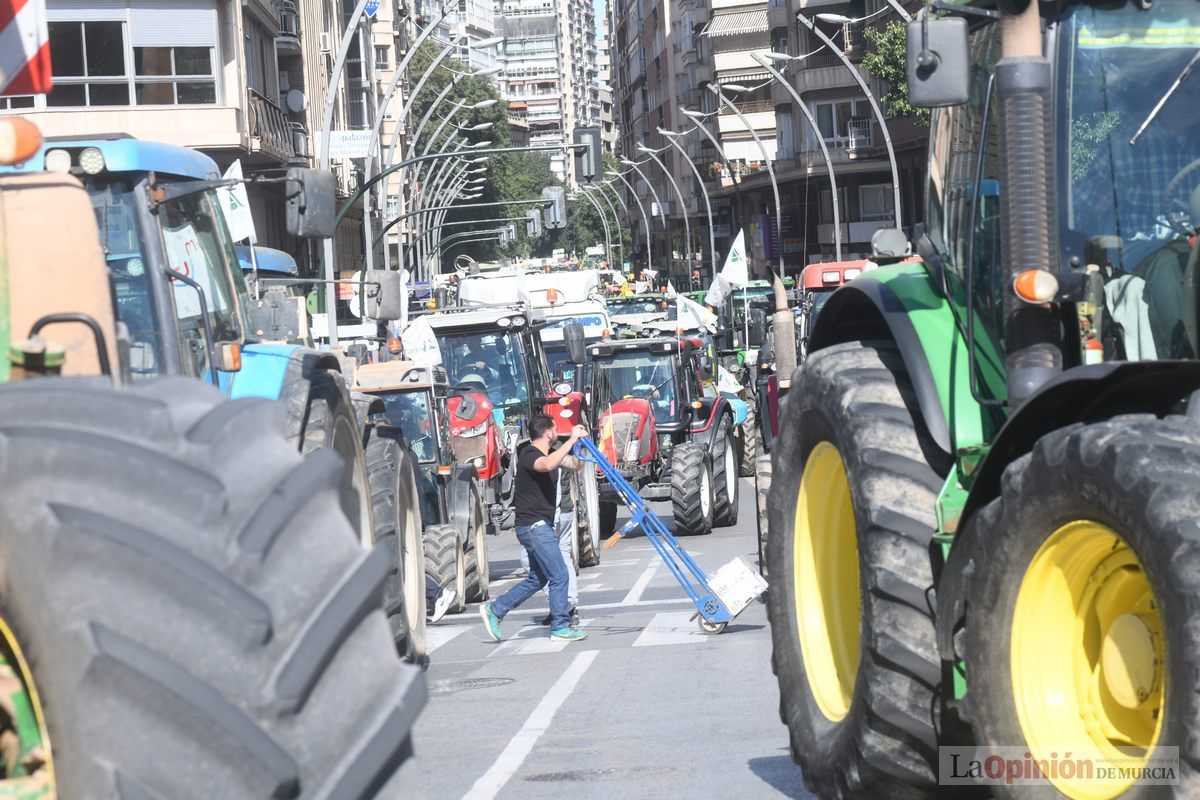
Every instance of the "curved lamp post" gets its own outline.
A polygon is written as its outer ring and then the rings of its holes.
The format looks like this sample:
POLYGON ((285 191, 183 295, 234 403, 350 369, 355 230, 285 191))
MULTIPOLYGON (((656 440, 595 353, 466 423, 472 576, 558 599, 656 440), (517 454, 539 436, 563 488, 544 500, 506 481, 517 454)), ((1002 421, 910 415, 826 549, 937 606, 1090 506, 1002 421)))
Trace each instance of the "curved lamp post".
POLYGON ((676 149, 680 156, 690 167, 701 190, 704 201, 708 223, 710 246, 710 260, 713 276, 717 274, 717 254, 715 244, 715 233, 713 229, 713 218, 709 194, 698 168, 677 139, 684 135, 674 131, 669 131, 660 127, 656 130, 667 140, 668 144, 676 149))
POLYGON ((642 218, 646 241, 647 253, 647 268, 652 270, 652 254, 649 219, 644 206, 637 194, 634 188, 624 177, 620 172, 614 171, 606 171, 606 175, 617 178, 630 192, 638 207, 642 218))
MULTIPOLYGON (((712 115, 693 110, 687 109, 681 105, 678 109, 691 120, 694 129, 700 132, 712 143, 725 167, 729 171, 735 194, 737 225, 739 231, 743 230, 745 221, 744 212, 744 206, 741 191, 740 180, 719 141, 703 122, 712 115)), ((732 238, 737 238, 735 234, 732 238)))
POLYGON ((658 156, 656 151, 644 145, 638 145, 638 151, 644 153, 660 167, 679 200, 684 219, 686 243, 685 254, 687 265, 686 271, 690 275, 692 267, 692 245, 690 223, 684 196, 677 182, 662 160, 658 156))
POLYGON ((591 203, 599 215, 604 231, 606 246, 606 257, 611 262, 613 253, 611 233, 607 216, 602 209, 598 201, 589 193, 585 191, 577 192, 575 196, 583 196, 591 203))
POLYGON ((600 186, 604 185, 604 181, 599 184, 585 185, 582 187, 585 192, 598 194, 604 201, 604 205, 610 210, 615 228, 617 232, 616 241, 619 261, 622 265, 624 261, 623 238, 623 231, 620 225, 620 219, 615 207, 610 199, 603 191, 600 186))
MULTIPOLYGON (((647 185, 656 205, 659 211, 659 217, 663 230, 667 234, 668 242, 668 259, 667 272, 670 273, 670 262, 671 256, 670 252, 673 248, 673 244, 669 241, 670 237, 668 225, 663 205, 656 190, 653 185, 639 167, 637 163, 632 161, 627 158, 621 158, 620 163, 631 168, 647 185)), ((647 228, 647 241, 650 242, 649 228, 647 228)), ((648 262, 651 254, 648 251, 648 262)))
MULTIPOLYGON (((749 121, 737 106, 723 94, 719 85, 711 83, 707 86, 717 98, 720 103, 729 107, 746 127, 759 149, 765 162, 773 191, 776 214, 776 245, 778 265, 778 273, 781 278, 785 275, 782 247, 782 223, 781 200, 772 161, 761 139, 749 121)), ((728 84, 724 87, 734 91, 742 91, 745 87, 735 84, 728 84)))
MULTIPOLYGON (((903 229, 901 215, 901 201, 899 183, 898 167, 889 131, 883 114, 873 93, 862 76, 846 54, 823 32, 812 21, 800 13, 798 20, 804 25, 834 53, 844 64, 859 87, 863 92, 881 129, 889 159, 892 175, 894 201, 895 223, 897 229, 903 229)), ((840 15, 827 15, 821 14, 817 17, 833 22, 854 21, 840 15)))
POLYGON ((757 53, 752 53, 751 57, 788 91, 813 131, 823 157, 831 187, 833 213, 835 256, 837 261, 842 261, 842 240, 840 222, 840 204, 834 166, 824 138, 811 112, 796 90, 784 77, 781 73, 770 65, 766 60, 789 62, 802 60, 802 56, 793 57, 784 53, 771 52, 765 58, 757 53))

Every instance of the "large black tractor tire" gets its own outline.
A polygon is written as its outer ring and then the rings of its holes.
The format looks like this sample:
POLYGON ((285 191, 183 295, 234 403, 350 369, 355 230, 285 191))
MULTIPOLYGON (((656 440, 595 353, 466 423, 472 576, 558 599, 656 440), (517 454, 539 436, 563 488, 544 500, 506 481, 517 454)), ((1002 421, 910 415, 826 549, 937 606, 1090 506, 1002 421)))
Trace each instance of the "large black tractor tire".
POLYGON ((39 379, 0 387, 0 607, 8 663, 32 686, 42 713, 59 798, 362 798, 408 796, 399 768, 411 754, 410 728, 425 698, 421 672, 397 660, 381 605, 390 559, 384 549, 362 550, 338 502, 343 463, 325 451, 302 458, 284 437, 283 411, 270 400, 225 401, 219 393, 195 380, 174 378, 150 381, 120 393, 92 379, 39 379))
POLYGON ((415 476, 411 457, 400 431, 390 425, 368 422, 364 429, 364 450, 372 496, 373 545, 383 547, 391 557, 389 573, 384 586, 383 602, 397 651, 407 661, 418 662, 426 655, 426 600, 424 580, 424 553, 415 476))
POLYGON ((713 452, 711 457, 713 496, 713 527, 728 527, 736 525, 738 519, 739 499, 739 480, 737 455, 730 427, 729 417, 725 417, 720 423, 715 435, 713 452))
POLYGON ((340 374, 318 369, 306 383, 294 384, 282 399, 287 413, 287 436, 300 453, 307 454, 323 449, 329 449, 341 456, 347 467, 342 477, 340 497, 347 516, 355 526, 360 541, 365 545, 371 540, 373 526, 370 518, 371 502, 365 460, 362 450, 362 428, 355 406, 340 374))
POLYGON ((765 578, 769 575, 766 553, 769 527, 768 510, 769 495, 772 479, 772 462, 770 454, 759 454, 755 461, 755 481, 757 537, 758 549, 758 562, 760 574, 765 578))
POLYGON ((935 503, 942 481, 923 455, 932 445, 915 412, 916 401, 899 353, 891 343, 847 342, 813 353, 798 371, 786 402, 774 460, 789 467, 772 478, 766 560, 773 579, 767 601, 773 641, 772 663, 781 692, 780 715, 789 730, 791 750, 811 791, 822 797, 922 798, 937 795, 937 746, 934 723, 940 674, 931 598, 930 540, 935 527, 935 503))
POLYGON ((470 506, 468 516, 468 535, 471 547, 466 556, 466 602, 486 602, 490 596, 490 572, 488 548, 488 522, 485 508, 476 482, 472 487, 470 494, 470 506))
POLYGON ((466 555, 463 550, 457 529, 452 525, 444 524, 427 527, 424 533, 425 570, 443 590, 454 589, 456 596, 449 609, 450 613, 462 613, 466 608, 466 555))
POLYGON ((685 443, 673 446, 670 469, 672 506, 676 535, 705 535, 711 533, 714 522, 714 500, 712 468, 704 448, 697 444, 685 443))
POLYGON ((597 566, 600 562, 600 550, 597 545, 602 534, 602 515, 595 468, 591 463, 585 463, 582 469, 572 472, 571 487, 575 518, 576 536, 574 552, 576 568, 581 569, 597 566))
POLYGON ((759 430, 757 422, 756 399, 752 394, 747 399, 747 417, 739 429, 740 431, 736 438, 738 446, 738 473, 740 477, 753 477, 755 473, 755 466, 759 448, 759 430))
MULTIPOLYGON (((1178 748, 1178 785, 1166 786, 1088 785, 1086 796, 1196 798, 1200 790, 1200 596, 1200 429, 1192 419, 1131 416, 1086 425, 1077 424, 1043 436, 1031 453, 1011 463, 1003 475, 1001 495, 971 518, 967 526, 986 535, 987 553, 971 566, 977 571, 966 608, 966 627, 957 642, 970 679, 962 710, 980 746, 1009 745, 1029 750, 1036 761, 1055 749, 1082 758, 1093 742, 1110 755, 1116 748, 1097 729, 1115 725, 1135 753, 1140 748, 1163 757, 1163 748, 1178 748), (1081 692, 1076 675, 1096 676, 1094 689, 1081 692), (1044 699, 1056 696, 1053 713, 1048 713, 1044 699)), ((1055 789, 995 786, 991 789, 1000 798, 1085 796, 1079 785, 1056 779, 1055 789)))

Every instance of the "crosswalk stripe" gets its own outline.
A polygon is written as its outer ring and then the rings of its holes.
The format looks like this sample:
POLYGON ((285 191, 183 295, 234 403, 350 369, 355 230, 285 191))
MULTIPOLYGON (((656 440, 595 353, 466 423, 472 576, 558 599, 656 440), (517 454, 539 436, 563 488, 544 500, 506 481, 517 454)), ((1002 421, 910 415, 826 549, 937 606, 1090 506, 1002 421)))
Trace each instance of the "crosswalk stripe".
POLYGON ((426 653, 431 654, 436 650, 468 630, 468 626, 429 626, 427 629, 426 640, 427 642, 426 653))
POLYGON ((694 612, 662 612, 655 615, 631 646, 638 647, 703 643, 711 638, 700 631, 696 622, 691 619, 694 612))

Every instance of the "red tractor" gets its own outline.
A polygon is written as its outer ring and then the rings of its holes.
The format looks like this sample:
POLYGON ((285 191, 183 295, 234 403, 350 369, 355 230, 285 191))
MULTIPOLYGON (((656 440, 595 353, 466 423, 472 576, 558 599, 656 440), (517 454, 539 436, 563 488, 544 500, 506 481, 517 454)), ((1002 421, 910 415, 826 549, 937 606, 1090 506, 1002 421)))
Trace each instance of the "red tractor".
MULTIPOLYGON (((733 442, 734 411, 725 397, 704 395, 701 376, 708 369, 703 341, 662 337, 605 340, 586 346, 586 360, 591 362, 590 409, 597 446, 646 500, 671 500, 676 534, 706 534, 717 527, 737 524, 738 486, 736 451, 733 442)), ((600 477, 598 494, 601 532, 611 532, 616 515, 616 494, 600 477)))

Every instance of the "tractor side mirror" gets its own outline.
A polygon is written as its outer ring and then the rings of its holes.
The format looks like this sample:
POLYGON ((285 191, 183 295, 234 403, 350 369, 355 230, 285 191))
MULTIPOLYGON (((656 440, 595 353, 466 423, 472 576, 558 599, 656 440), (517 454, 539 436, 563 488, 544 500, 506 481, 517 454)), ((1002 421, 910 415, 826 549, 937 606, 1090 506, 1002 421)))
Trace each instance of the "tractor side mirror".
POLYGON ((287 170, 286 217, 286 226, 290 235, 300 238, 327 238, 333 236, 335 230, 336 178, 332 171, 301 168, 291 168, 287 170))
POLYGON ((749 330, 749 341, 746 345, 753 346, 759 346, 766 337, 766 315, 764 310, 760 308, 751 308, 749 312, 748 324, 749 330))
POLYGON ((372 270, 367 273, 367 282, 378 283, 378 293, 375 299, 374 313, 369 315, 373 319, 381 321, 392 321, 401 319, 403 315, 406 299, 401 272, 393 270, 372 270))
POLYGON ((970 95, 970 62, 968 54, 968 30, 966 20, 961 17, 930 19, 928 13, 924 12, 906 26, 906 71, 909 99, 913 106, 923 108, 946 107, 966 103, 970 95))
POLYGON ((587 359, 586 346, 584 328, 577 323, 571 322, 563 326, 563 339, 566 345, 569 359, 572 364, 579 365, 586 363, 587 359))

